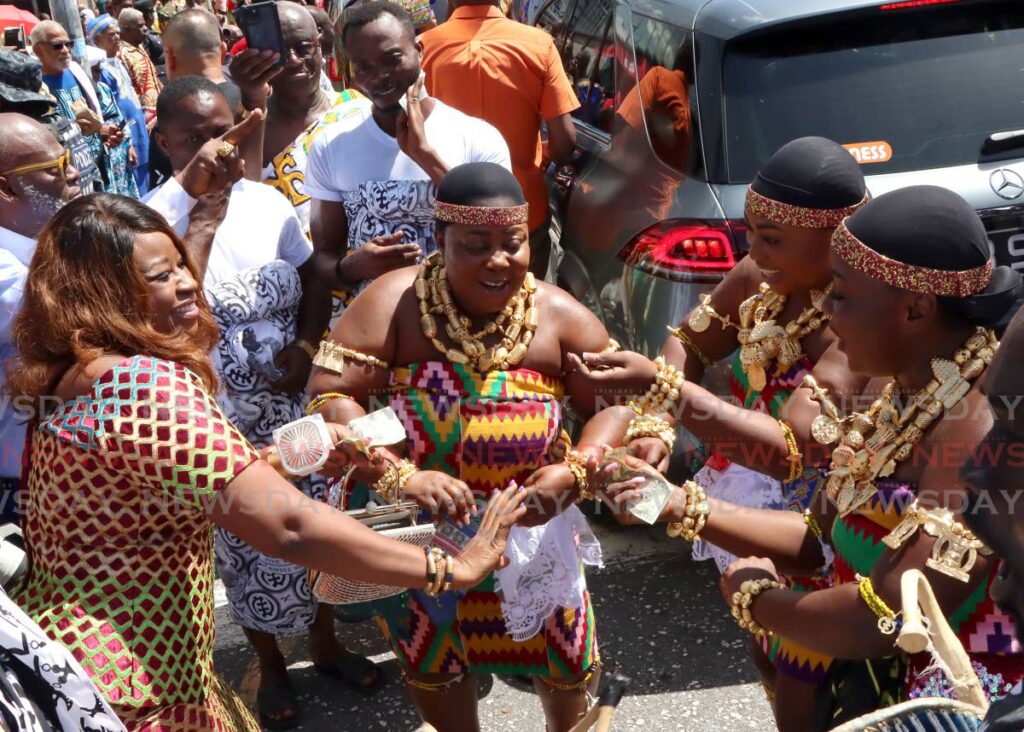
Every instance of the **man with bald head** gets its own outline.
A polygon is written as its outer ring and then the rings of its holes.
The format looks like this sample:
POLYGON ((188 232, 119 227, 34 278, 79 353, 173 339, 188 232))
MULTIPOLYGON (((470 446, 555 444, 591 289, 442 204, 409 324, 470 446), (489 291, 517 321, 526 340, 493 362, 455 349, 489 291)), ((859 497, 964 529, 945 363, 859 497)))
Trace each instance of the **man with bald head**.
POLYGON ((156 116, 156 101, 162 86, 158 77, 156 67, 148 55, 140 46, 145 37, 146 29, 144 17, 141 12, 131 7, 126 7, 117 15, 122 42, 116 55, 126 66, 139 99, 148 124, 152 124, 156 116))
MULTIPOLYGON (((15 113, 0 113, 0 359, 4 360, 15 355, 10 329, 14 317, 20 308, 26 274, 35 248, 34 238, 54 214, 68 201, 80 195, 78 171, 70 164, 70 155, 47 127, 26 116, 15 113)), ((7 521, 16 521, 13 497, 17 489, 25 431, 24 421, 5 400, 0 411, 0 513, 7 521)))

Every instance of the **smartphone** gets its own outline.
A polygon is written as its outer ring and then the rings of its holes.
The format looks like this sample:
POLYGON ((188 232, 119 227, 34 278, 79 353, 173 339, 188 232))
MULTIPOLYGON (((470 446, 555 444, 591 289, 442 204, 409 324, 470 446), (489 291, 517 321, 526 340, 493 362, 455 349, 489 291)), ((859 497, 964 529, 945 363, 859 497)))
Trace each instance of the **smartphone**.
POLYGON ((24 50, 26 46, 25 34, 23 25, 18 27, 8 28, 4 29, 3 44, 6 47, 12 47, 18 50, 24 50))
POLYGON ((117 128, 120 130, 124 129, 128 123, 128 119, 123 117, 121 121, 117 124, 117 128))
POLYGON ((275 66, 283 66, 289 53, 285 47, 276 2, 270 1, 241 6, 234 11, 234 16, 247 42, 248 47, 253 49, 274 51, 280 54, 275 66))

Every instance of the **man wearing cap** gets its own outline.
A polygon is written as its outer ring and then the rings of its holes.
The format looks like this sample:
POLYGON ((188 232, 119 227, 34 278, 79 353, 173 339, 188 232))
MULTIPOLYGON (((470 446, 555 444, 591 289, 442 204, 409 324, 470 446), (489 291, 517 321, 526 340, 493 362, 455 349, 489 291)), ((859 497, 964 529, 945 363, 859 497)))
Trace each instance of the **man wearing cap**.
POLYGON ((57 112, 55 100, 43 84, 41 64, 36 57, 14 51, 0 51, 0 112, 17 112, 25 115, 48 127, 61 144, 71 153, 72 163, 79 172, 79 185, 85 193, 102 189, 102 178, 98 164, 78 125, 57 112))
POLYGON ((155 12, 152 0, 139 0, 133 7, 143 15, 143 36, 139 45, 149 56, 158 69, 158 73, 165 63, 164 47, 160 35, 155 32, 153 28, 155 17, 155 12))
MULTIPOLYGON (((34 237, 65 203, 81 194, 78 172, 70 162, 70 154, 45 126, 22 114, 0 112, 0 358, 4 361, 16 354, 10 330, 13 319, 21 305, 24 282, 35 247, 34 237)), ((5 401, 0 407, 0 516, 9 521, 17 521, 14 499, 20 473, 21 454, 25 436, 25 415, 18 415, 11 404, 5 401)), ((0 82, 0 91, 6 99, 11 90, 0 82)))

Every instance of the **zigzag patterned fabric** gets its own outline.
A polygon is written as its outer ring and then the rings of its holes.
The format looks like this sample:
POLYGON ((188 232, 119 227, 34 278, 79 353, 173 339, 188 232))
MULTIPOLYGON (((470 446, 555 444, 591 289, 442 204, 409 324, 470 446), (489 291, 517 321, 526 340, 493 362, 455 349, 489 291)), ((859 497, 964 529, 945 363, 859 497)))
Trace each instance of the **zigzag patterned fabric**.
POLYGON ((31 560, 30 572, 12 596, 46 633, 69 648, 129 730, 244 730, 258 731, 258 725, 214 672, 213 527, 202 505, 259 456, 223 415, 196 375, 174 362, 138 356, 124 360, 94 383, 91 393, 61 406, 31 432, 26 453, 27 501, 24 529, 31 560))
MULTIPOLYGON (((980 582, 971 594, 947 619, 970 656, 991 700, 1004 696, 1024 675, 1024 655, 1016 638, 1012 619, 996 607, 988 592, 998 570, 998 563, 994 562, 986 582, 980 582)), ((836 554, 836 584, 855 583, 857 574, 867 577, 887 547, 881 542, 900 522, 906 508, 917 493, 915 485, 884 478, 876 483, 878 490, 867 502, 844 517, 838 517, 833 524, 832 541, 836 554)), ((948 684, 941 673, 935 675, 929 654, 919 654, 910 658, 904 692, 907 698, 926 696, 953 696, 948 684)))
MULTIPOLYGON (((393 370, 391 404, 407 428, 409 457, 423 469, 443 471, 466 482, 481 502, 512 480, 522 482, 540 466, 563 460, 568 440, 561 428, 563 386, 556 380, 527 369, 483 374, 462 366, 438 362, 426 362, 393 370)), ((587 671, 598 659, 594 620, 588 595, 580 610, 556 609, 540 634, 523 643, 514 642, 507 633, 493 575, 468 593, 447 593, 436 599, 415 590, 378 606, 378 620, 404 668, 422 674, 494 673, 500 675, 533 675, 557 680, 570 679, 587 671)), ((451 523, 439 521, 439 540, 460 533, 451 523)))

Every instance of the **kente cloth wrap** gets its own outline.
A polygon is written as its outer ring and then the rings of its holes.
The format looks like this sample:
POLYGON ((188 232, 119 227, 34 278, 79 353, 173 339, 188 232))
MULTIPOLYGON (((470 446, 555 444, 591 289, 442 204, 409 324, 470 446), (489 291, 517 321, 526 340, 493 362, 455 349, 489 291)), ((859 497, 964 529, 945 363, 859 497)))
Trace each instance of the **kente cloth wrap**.
MULTIPOLYGON (((947 619, 980 674, 990 699, 1000 698, 1024 677, 1024 660, 1011 618, 996 607, 988 593, 997 571, 998 562, 992 562, 992 568, 986 580, 978 584, 970 595, 947 619)), ((878 490, 867 502, 850 513, 835 520, 832 531, 832 541, 836 554, 836 584, 856 583, 856 575, 869 576, 875 564, 888 548, 881 542, 900 522, 905 511, 916 495, 916 486, 890 479, 883 479, 876 482, 878 490)), ((934 695, 950 696, 948 684, 934 674, 926 671, 931 659, 925 654, 910 656, 904 684, 904 698, 934 695)))
POLYGON ((203 506, 259 456, 223 414, 198 377, 178 363, 137 355, 122 361, 95 382, 90 392, 59 407, 30 432, 26 453, 26 512, 23 526, 32 568, 12 596, 50 637, 66 645, 129 730, 256 732, 259 728, 242 704, 214 672, 213 526, 203 506))
MULTIPOLYGON (((815 472, 809 468, 803 476, 792 483, 785 483, 724 459, 719 455, 713 455, 694 478, 704 488, 707 494, 736 505, 754 508, 795 510, 802 513, 809 505, 814 492, 808 481, 814 480, 815 472)), ((778 416, 783 406, 814 366, 814 361, 806 355, 785 370, 775 361, 766 370, 767 383, 762 391, 753 390, 743 369, 738 352, 732 361, 729 384, 736 403, 746 409, 778 416)), ((788 677, 818 685, 824 678, 832 659, 777 636, 765 638, 765 650, 779 672, 788 677)), ((814 577, 782 577, 790 589, 806 592, 831 586, 831 569, 826 570, 814 577)), ((706 542, 695 542, 693 552, 694 559, 713 559, 722 570, 736 560, 736 556, 706 542)), ((738 444, 736 450, 758 449, 746 444, 738 444)), ((745 459, 757 462, 758 455, 745 455, 745 459)), ((765 454, 761 460, 769 460, 770 456, 765 454)))
MULTIPOLYGON (((393 370, 390 403, 407 429, 407 454, 421 469, 441 471, 467 482, 481 506, 493 491, 515 480, 521 484, 538 468, 563 459, 568 441, 561 428, 563 387, 560 381, 527 369, 481 373, 464 366, 431 361, 393 370)), ((435 599, 415 590, 378 605, 379 620, 402 666, 418 674, 494 673, 500 675, 531 675, 568 681, 587 671, 599 658, 590 596, 584 589, 578 608, 554 607, 537 634, 520 643, 509 634, 493 574, 469 592, 448 592, 435 599)), ((438 522, 437 545, 455 552, 469 537, 445 519, 438 522)))
MULTIPOLYGON (((302 287, 296 267, 281 260, 244 271, 207 289, 212 314, 222 333, 214 358, 223 387, 218 399, 225 415, 257 449, 273 443, 273 430, 304 416, 304 397, 275 390, 271 384, 280 374, 274 362, 281 349, 295 341, 302 287)), ((273 634, 282 634, 302 630, 313 623, 318 608, 307 581, 307 569, 263 554, 229 532, 217 526, 215 548, 216 570, 223 582, 233 618, 243 627, 273 634)), ((295 486, 316 500, 325 493, 326 480, 317 474, 295 481, 295 486)))

